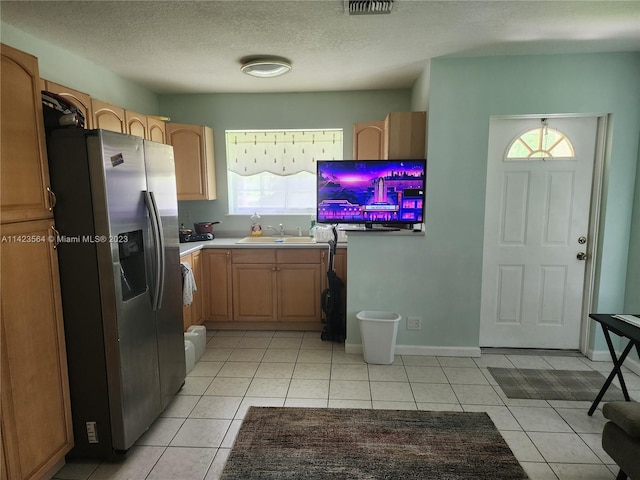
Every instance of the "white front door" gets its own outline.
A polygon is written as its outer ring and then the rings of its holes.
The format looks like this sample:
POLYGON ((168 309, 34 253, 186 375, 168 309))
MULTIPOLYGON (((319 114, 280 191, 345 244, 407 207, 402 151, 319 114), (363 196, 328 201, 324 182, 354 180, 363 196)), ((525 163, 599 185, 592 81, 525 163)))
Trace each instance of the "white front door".
POLYGON ((585 268, 585 259, 579 252, 587 252, 591 193, 597 130, 597 117, 574 117, 542 119, 490 119, 483 259, 480 336, 480 346, 575 349, 579 347, 585 268), (551 154, 538 152, 527 158, 536 149, 551 150, 551 154), (515 140, 517 148, 509 155, 508 150, 515 140))

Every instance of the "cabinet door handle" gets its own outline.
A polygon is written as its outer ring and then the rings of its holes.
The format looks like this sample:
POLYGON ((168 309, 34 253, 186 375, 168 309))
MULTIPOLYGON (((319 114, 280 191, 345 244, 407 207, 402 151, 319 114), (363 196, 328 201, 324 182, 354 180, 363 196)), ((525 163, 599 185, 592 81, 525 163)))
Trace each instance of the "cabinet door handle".
POLYGON ((52 246, 54 250, 57 249, 58 244, 59 246, 58 239, 60 235, 56 228, 52 225, 50 227, 50 231, 51 229, 53 239, 52 246))
POLYGON ((57 202, 57 198, 55 194, 48 185, 46 188, 50 198, 50 205, 48 209, 50 211, 52 211, 55 206, 57 202))

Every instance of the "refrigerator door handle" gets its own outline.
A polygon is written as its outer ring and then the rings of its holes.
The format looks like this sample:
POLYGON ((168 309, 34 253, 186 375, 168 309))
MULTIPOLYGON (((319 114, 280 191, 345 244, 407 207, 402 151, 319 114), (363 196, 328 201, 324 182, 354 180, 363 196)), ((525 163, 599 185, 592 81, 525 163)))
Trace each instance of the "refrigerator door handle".
POLYGON ((155 269, 156 275, 154 293, 152 299, 152 307, 153 311, 157 311, 159 308, 161 287, 162 269, 162 263, 160 243, 160 234, 158 222, 158 217, 156 213, 157 207, 156 209, 155 200, 152 195, 152 192, 144 191, 145 203, 149 212, 149 216, 153 238, 154 249, 155 269))
POLYGON ((158 235, 159 243, 157 244, 160 255, 160 260, 161 274, 159 277, 160 289, 157 304, 157 308, 160 309, 163 303, 163 296, 165 289, 166 263, 165 244, 165 238, 163 228, 162 219, 159 212, 153 191, 149 191, 156 216, 156 220, 158 228, 158 235))

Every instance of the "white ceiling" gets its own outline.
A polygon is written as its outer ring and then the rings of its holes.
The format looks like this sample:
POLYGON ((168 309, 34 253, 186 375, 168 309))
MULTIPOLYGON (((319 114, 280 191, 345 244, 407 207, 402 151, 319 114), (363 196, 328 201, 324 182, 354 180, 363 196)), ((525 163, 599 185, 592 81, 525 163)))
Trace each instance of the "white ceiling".
POLYGON ((392 13, 372 16, 351 16, 346 13, 344 0, 109 1, 39 1, 1 1, 0 14, 3 22, 88 59, 157 93, 256 92, 294 92, 406 88, 411 87, 430 59, 443 56, 471 56, 640 51, 640 1, 453 1, 397 0, 392 13), (290 59, 294 69, 282 77, 267 79, 250 78, 239 71, 241 57, 259 54, 276 55, 290 59))

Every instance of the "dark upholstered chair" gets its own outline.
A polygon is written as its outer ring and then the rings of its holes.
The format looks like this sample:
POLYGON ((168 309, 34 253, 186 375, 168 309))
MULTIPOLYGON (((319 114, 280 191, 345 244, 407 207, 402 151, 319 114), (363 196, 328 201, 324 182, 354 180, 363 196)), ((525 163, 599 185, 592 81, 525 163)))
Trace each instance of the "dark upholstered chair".
POLYGON ((616 463, 621 468, 616 480, 624 480, 628 478, 632 480, 640 480, 640 403, 619 401, 606 403, 603 407, 603 416, 610 420, 605 425, 602 436, 602 446, 605 451, 616 463))

